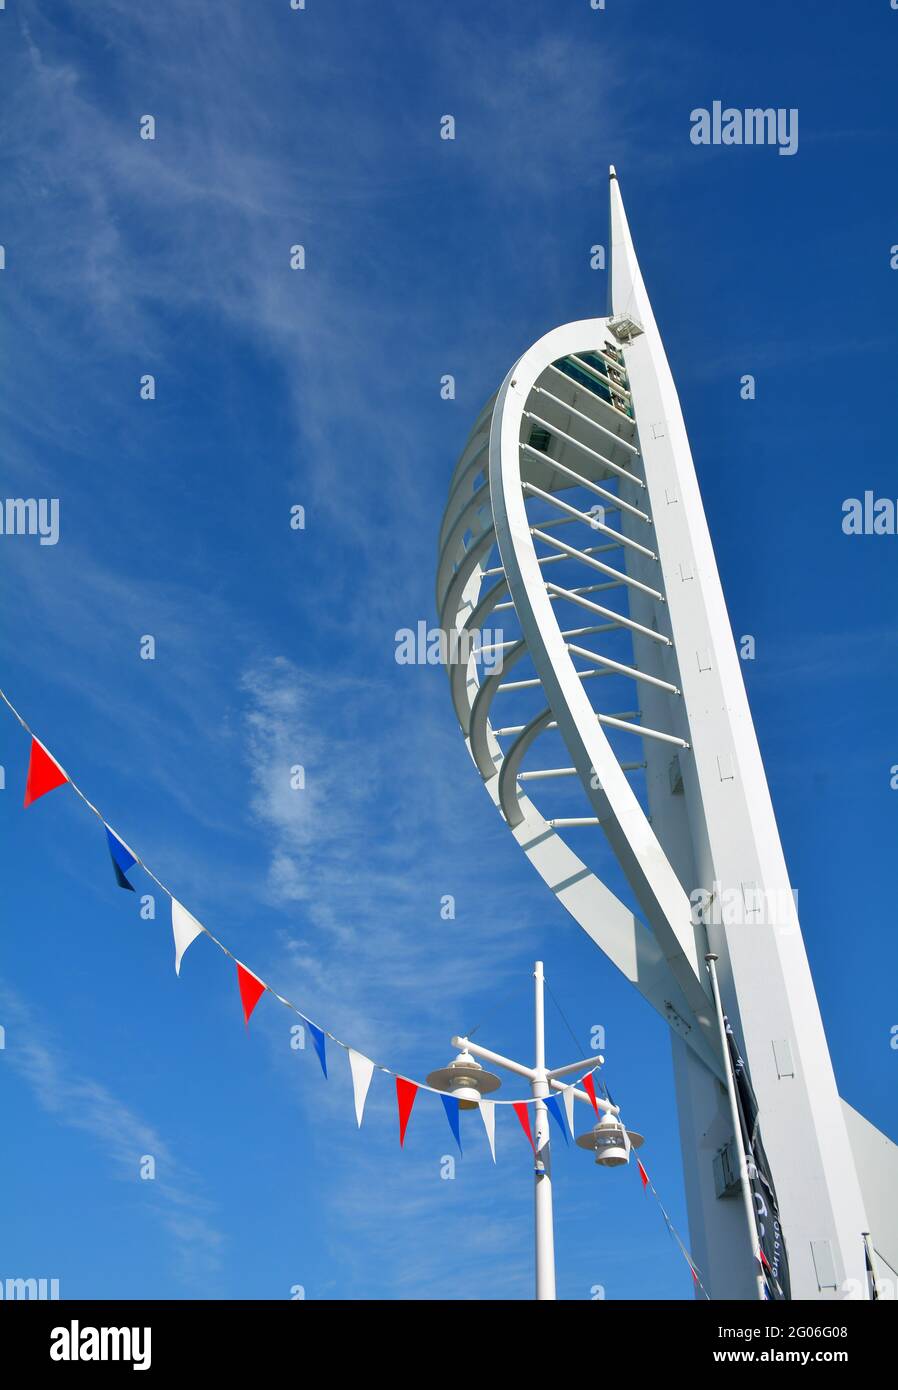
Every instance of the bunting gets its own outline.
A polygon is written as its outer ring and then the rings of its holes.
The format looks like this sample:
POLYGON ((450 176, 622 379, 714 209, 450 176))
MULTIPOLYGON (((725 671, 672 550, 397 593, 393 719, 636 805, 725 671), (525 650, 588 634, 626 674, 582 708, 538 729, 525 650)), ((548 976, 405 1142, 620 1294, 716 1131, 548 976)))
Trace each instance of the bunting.
POLYGON ((460 1153, 463 1153, 460 1135, 459 1102, 454 1096, 440 1093, 440 1097, 444 1107, 448 1121, 460 1153))
POLYGON ((367 1057, 351 1048, 347 1048, 350 1065, 353 1086, 355 1110, 358 1127, 361 1128, 365 1104, 372 1078, 375 1064, 367 1057))
POLYGON ((525 1102, 514 1102, 513 1108, 526 1135, 535 1155, 536 1150, 530 1122, 529 1111, 525 1102))
POLYGON ((135 856, 109 826, 105 826, 109 851, 117 883, 122 888, 134 892, 134 888, 126 876, 127 872, 137 861, 135 856))
POLYGON ((562 1113, 558 1098, 554 1095, 550 1095, 545 1098, 545 1102, 548 1110, 562 1134, 566 1145, 569 1145, 569 1142, 566 1123, 562 1113))
POLYGON ((25 808, 48 792, 68 782, 69 778, 39 741, 32 734, 29 763, 24 801, 25 808))
MULTIPOLYGON (((137 864, 171 901, 171 924, 175 955, 175 972, 179 976, 184 954, 200 934, 204 934, 220 951, 234 961, 246 1026, 268 984, 240 961, 189 912, 108 823, 29 727, 1 689, 0 696, 31 739, 24 806, 66 783, 102 823, 117 885, 131 892, 137 891, 126 875, 137 864)), ((418 1089, 424 1089, 440 1095, 452 1133, 461 1152, 460 1108, 455 1097, 399 1076, 355 1050, 327 1030, 312 1022, 290 1001, 271 989, 277 999, 301 1018, 309 1032, 324 1075, 328 1077, 327 1038, 345 1049, 349 1056, 357 1124, 361 1126, 370 1085, 376 1067, 396 1078, 401 1145, 418 1089)), ((494 1163, 496 1159, 495 1138, 495 1105, 512 1105, 535 1153, 535 1148, 528 1108, 536 1102, 534 1097, 519 1101, 480 1101, 479 1108, 494 1163)), ((562 1094, 569 1131, 574 1132, 573 1115, 574 1087, 565 1087, 562 1094)), ((547 1105, 557 1125, 562 1123, 557 1097, 548 1097, 547 1105)), ((595 1105, 595 1092, 591 1072, 582 1081, 595 1105)))
POLYGON ((581 1084, 589 1097, 592 1106, 597 1117, 599 1116, 599 1110, 592 1073, 590 1072, 585 1075, 581 1080, 581 1084))
POLYGON ((248 1026, 250 1018, 261 996, 265 991, 267 987, 264 983, 239 961, 235 961, 237 971, 239 988, 245 1019, 245 1025, 248 1026))
POLYGON ((180 975, 180 967, 183 956, 190 945, 205 929, 176 899, 172 898, 172 926, 175 948, 175 965, 176 975, 180 975))
POLYGON ((418 1084, 397 1075, 396 1079, 396 1086, 399 1117, 400 1145, 403 1148, 406 1130, 418 1089, 418 1084))
POLYGON ((572 1137, 575 1137, 574 1110, 575 1101, 574 1088, 566 1085, 562 1093, 562 1098, 564 1105, 568 1128, 572 1137))
POLYGON ((479 1107, 494 1164, 496 1160, 495 1137, 495 1103, 481 1098, 479 1107))
POLYGON ((317 1053, 325 1079, 327 1079, 328 1074, 327 1070, 326 1049, 325 1033, 322 1029, 303 1016, 302 1017, 312 1037, 313 1044, 317 1053))
POLYGON ((644 1191, 648 1188, 649 1180, 647 1173, 639 1158, 637 1157, 636 1161, 642 1185, 644 1191))

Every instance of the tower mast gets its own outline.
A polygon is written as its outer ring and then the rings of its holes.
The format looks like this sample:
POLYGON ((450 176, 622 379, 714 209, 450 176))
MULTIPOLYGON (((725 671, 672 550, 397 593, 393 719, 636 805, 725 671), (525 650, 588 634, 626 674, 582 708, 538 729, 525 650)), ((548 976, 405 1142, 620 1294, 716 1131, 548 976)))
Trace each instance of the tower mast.
MULTIPOLYGON (((691 752, 680 759, 683 792, 671 792, 670 777, 647 775, 652 826, 685 889, 708 894, 707 944, 719 957, 718 974, 724 1009, 741 1042, 760 1110, 764 1142, 774 1177, 786 1239, 794 1298, 837 1297, 848 1279, 864 1283, 864 1206, 804 944, 676 388, 639 267, 616 174, 611 170, 611 312, 634 319, 643 331, 624 349, 664 585, 666 617, 675 650, 691 752)), ((733 1269, 728 1205, 716 1196, 712 1167, 702 1154, 730 1130, 725 1099, 715 1079, 673 1038, 674 1060, 692 1237, 697 1259, 704 1260, 718 1297, 748 1297, 753 1270, 733 1269)))

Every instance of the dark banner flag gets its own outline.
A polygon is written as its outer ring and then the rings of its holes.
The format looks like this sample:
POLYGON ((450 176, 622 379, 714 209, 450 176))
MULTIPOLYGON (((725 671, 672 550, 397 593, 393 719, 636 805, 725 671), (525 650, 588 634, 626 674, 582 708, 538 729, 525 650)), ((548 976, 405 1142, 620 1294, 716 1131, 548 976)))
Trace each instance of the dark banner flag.
POLYGON ((728 1019, 724 1017, 731 1064, 735 1083, 744 1149, 748 1163, 749 1179, 755 1206, 760 1245, 759 1256, 765 1278, 768 1297, 772 1300, 791 1300, 791 1293, 787 1257, 774 1185, 760 1133, 757 1101, 743 1060, 738 1050, 728 1019))

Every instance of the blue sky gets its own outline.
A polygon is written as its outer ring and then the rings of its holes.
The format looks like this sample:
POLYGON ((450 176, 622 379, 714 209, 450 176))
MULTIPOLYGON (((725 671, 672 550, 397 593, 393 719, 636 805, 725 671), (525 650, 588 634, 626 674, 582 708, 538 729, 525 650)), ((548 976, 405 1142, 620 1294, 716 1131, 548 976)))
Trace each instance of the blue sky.
MULTIPOLYGON (((617 165, 640 258, 681 394, 735 633, 757 638, 745 674, 842 1094, 896 1139, 894 844, 895 537, 842 535, 843 498, 895 495, 895 414, 895 64, 898 16, 885 2, 862 7, 635 3, 410 4, 268 0, 69 4, 9 0, 1 15, 4 175, 0 432, 5 495, 60 497, 59 545, 3 537, 2 685, 66 768, 185 905, 276 988, 359 1049, 415 1077, 447 1061, 449 1036, 484 1019, 480 1040, 509 1053, 529 1052, 531 962, 537 955, 578 1039, 604 1026, 607 1083, 646 1140, 645 1161, 679 1229, 687 1231, 666 1030, 554 902, 512 843, 469 764, 440 669, 396 665, 394 632, 433 615, 435 539, 452 468, 478 410, 522 350, 555 324, 605 311, 606 276, 589 268, 589 247, 607 240, 606 165, 617 165), (692 146, 688 113, 713 102, 799 108, 800 151, 692 146), (142 114, 156 116, 155 142, 137 138, 142 114), (156 400, 138 399, 141 374, 156 376, 156 400), (742 374, 757 376, 757 400, 740 400, 742 374), (457 118, 456 141, 438 139, 444 113, 457 118), (306 246, 306 270, 289 270, 292 244, 306 246), (155 635, 156 660, 139 660, 141 635, 155 635), (456 895, 457 920, 441 921, 440 898, 456 895), (302 794, 286 783, 293 763, 307 770, 302 794), (456 400, 440 399, 443 374, 456 376, 456 400), (306 530, 288 526, 294 504, 306 507, 306 530)), ((291 1016, 266 998, 245 1031, 232 966, 201 940, 175 980, 166 900, 149 923, 114 882, 100 827, 65 788, 21 812, 28 740, 5 714, 0 724, 5 905, 0 980, 4 1277, 59 1277, 63 1296, 288 1298, 296 1284, 311 1298, 527 1298, 532 1281, 530 1162, 513 1116, 500 1115, 497 1171, 475 1116, 453 1181, 439 1176, 452 1141, 436 1098, 420 1097, 401 1153, 391 1083, 377 1076, 358 1135, 345 1057, 323 1081, 314 1054, 290 1049, 291 1016), (138 1179, 140 1155, 156 1156, 156 1181, 138 1179)), ((555 1157, 560 1297, 691 1298, 689 1273, 633 1171, 600 1173, 578 1150, 555 1157)), ((568 1061, 575 1043, 550 1005, 550 1053, 568 1061)))

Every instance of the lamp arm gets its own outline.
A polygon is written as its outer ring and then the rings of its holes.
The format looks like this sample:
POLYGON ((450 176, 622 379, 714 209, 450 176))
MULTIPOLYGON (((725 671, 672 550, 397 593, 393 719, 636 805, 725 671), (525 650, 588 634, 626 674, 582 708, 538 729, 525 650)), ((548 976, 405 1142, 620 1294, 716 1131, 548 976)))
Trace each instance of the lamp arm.
POLYGON ((535 1075, 534 1070, 522 1064, 498 1054, 471 1042, 467 1038, 454 1037, 450 1040, 452 1047, 469 1053, 491 1063, 533 1081, 535 1075))
POLYGON ((595 1067, 604 1063, 604 1057, 600 1054, 593 1053, 590 1057, 547 1071, 547 1077, 551 1080, 584 1068, 591 1070, 595 1067))

